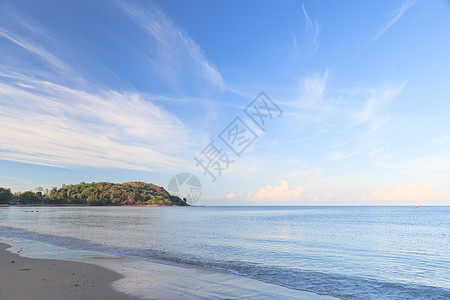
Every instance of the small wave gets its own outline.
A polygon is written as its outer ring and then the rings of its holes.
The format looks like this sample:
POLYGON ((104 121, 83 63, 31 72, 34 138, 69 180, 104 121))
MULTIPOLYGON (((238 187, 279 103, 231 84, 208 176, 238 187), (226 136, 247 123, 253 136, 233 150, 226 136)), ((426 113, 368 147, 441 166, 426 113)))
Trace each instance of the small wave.
POLYGON ((207 260, 197 257, 167 252, 154 249, 148 249, 113 247, 106 246, 79 239, 41 234, 10 227, 0 226, 0 236, 32 240, 46 243, 52 245, 75 249, 101 252, 154 262, 173 265, 198 268, 231 273, 294 289, 307 291, 323 295, 328 295, 343 299, 450 299, 450 290, 444 288, 414 284, 406 284, 381 281, 371 278, 354 277, 338 274, 333 274, 292 268, 280 267, 240 261, 207 260))

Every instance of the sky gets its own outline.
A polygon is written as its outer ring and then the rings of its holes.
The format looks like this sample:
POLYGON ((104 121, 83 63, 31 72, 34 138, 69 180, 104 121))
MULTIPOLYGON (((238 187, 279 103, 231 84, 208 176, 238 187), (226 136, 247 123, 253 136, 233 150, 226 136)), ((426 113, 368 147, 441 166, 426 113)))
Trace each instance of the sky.
POLYGON ((16 192, 86 182, 114 182, 143 181, 166 187, 173 177, 182 172, 199 178, 202 190, 199 205, 450 205, 450 1, 438 0, 396 1, 210 1, 206 0, 122 1, 1 0, 0 5, 0 185, 16 192))

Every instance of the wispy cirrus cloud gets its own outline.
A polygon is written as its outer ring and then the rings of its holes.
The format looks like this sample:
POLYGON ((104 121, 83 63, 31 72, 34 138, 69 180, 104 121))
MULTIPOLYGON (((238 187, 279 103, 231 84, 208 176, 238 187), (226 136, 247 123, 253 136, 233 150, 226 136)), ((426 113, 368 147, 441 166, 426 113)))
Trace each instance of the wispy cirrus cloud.
POLYGON ((387 141, 379 137, 390 124, 392 117, 395 113, 391 108, 394 101, 403 95, 406 82, 401 83, 387 82, 380 86, 358 86, 346 88, 335 88, 331 79, 334 75, 327 69, 317 72, 313 72, 300 78, 298 82, 299 97, 281 104, 291 108, 286 115, 293 118, 296 123, 295 128, 300 131, 304 142, 310 142, 318 139, 322 136, 332 136, 331 140, 338 141, 328 146, 330 150, 325 160, 340 161, 362 154, 367 155, 377 149, 386 148, 387 141))
MULTIPOLYGON (((7 46, 1 49, 3 56, 0 62, 4 62, 0 68, 0 153, 0 159, 42 165, 70 168, 84 167, 117 168, 140 170, 157 170, 179 167, 196 143, 196 138, 203 135, 199 132, 193 137, 191 128, 177 116, 166 109, 164 105, 169 101, 199 101, 188 91, 183 91, 180 96, 174 97, 170 94, 151 95, 131 88, 119 91, 112 88, 97 85, 87 78, 97 78, 85 61, 76 61, 75 66, 70 59, 77 55, 54 48, 51 29, 34 26, 17 13, 10 13, 9 21, 0 21, 0 39, 7 46), (82 80, 82 85, 76 84, 82 80)), ((142 10, 122 2, 120 11, 144 28, 148 34, 142 38, 152 37, 157 53, 149 51, 148 57, 154 65, 154 73, 172 82, 196 80, 198 84, 220 89, 225 86, 220 74, 207 60, 201 48, 183 31, 159 10, 142 10)), ((60 47, 70 51, 70 45, 58 40, 60 47)))
POLYGON ((320 71, 311 73, 307 75, 302 76, 298 78, 296 90, 298 95, 295 99, 282 103, 283 105, 302 110, 326 111, 330 109, 329 105, 331 102, 327 100, 326 95, 327 88, 327 84, 329 80, 330 71, 327 69, 320 71))
POLYGON ((302 89, 303 94, 300 100, 302 105, 309 106, 314 106, 321 105, 324 97, 327 82, 329 75, 329 70, 327 69, 322 72, 315 73, 308 76, 303 76, 300 81, 300 85, 302 89))
POLYGON ((379 88, 372 88, 368 89, 366 93, 363 97, 364 101, 364 105, 362 109, 356 112, 353 117, 355 121, 353 126, 359 125, 363 123, 370 123, 371 130, 375 130, 379 128, 386 120, 384 115, 380 115, 379 112, 382 108, 398 97, 402 92, 406 83, 403 83, 399 85, 392 85, 386 86, 379 88))
POLYGON ((299 130, 314 127, 307 135, 312 135, 317 136, 324 132, 330 124, 329 122, 335 113, 338 104, 333 97, 334 96, 327 95, 327 86, 329 81, 330 73, 331 72, 327 69, 303 76, 298 79, 297 90, 298 96, 292 100, 280 103, 283 105, 291 108, 286 114, 293 117, 297 121, 299 130))
POLYGON ((364 124, 370 124, 373 128, 377 127, 376 124, 381 122, 384 116, 380 112, 393 101, 402 94, 407 83, 405 82, 399 84, 391 83, 387 83, 382 86, 357 87, 344 89, 330 89, 330 71, 327 69, 309 74, 300 78, 298 82, 299 97, 288 102, 284 102, 283 105, 289 106, 301 112, 300 116, 304 117, 309 114, 314 115, 314 120, 323 122, 327 122, 334 118, 343 118, 345 122, 346 126, 352 127, 364 124))
POLYGON ((303 2, 301 6, 301 11, 305 21, 304 29, 302 33, 297 32, 297 30, 292 30, 292 28, 288 28, 290 34, 292 39, 294 54, 295 59, 299 53, 299 50, 302 49, 306 55, 314 53, 319 47, 319 40, 320 28, 317 20, 312 20, 307 12, 303 2))
POLYGON ((223 89, 225 84, 219 71, 212 65, 208 61, 201 47, 193 40, 189 36, 187 32, 180 28, 157 7, 153 5, 153 9, 149 10, 130 2, 120 2, 119 5, 128 16, 148 33, 150 38, 154 40, 157 50, 156 57, 151 59, 150 63, 169 81, 177 80, 181 80, 181 75, 186 76, 191 80, 196 77, 219 89, 223 89))
POLYGON ((18 46, 30 53, 38 57, 53 67, 55 71, 67 73, 72 71, 68 64, 59 59, 37 43, 33 43, 15 34, 9 32, 5 29, 0 27, 0 37, 5 39, 18 46))
POLYGON ((344 108, 340 108, 339 112, 344 119, 346 125, 342 130, 347 137, 347 140, 336 145, 327 158, 332 161, 338 161, 357 156, 362 154, 375 161, 383 157, 388 157, 389 141, 384 138, 380 138, 385 130, 389 126, 393 112, 389 109, 389 105, 403 93, 405 83, 401 84, 393 84, 365 89, 359 88, 353 92, 349 93, 353 99, 347 103, 343 104, 344 108))
POLYGON ((1 50, 3 50, 0 59, 0 71, 19 75, 23 73, 50 80, 61 80, 69 77, 71 82, 76 82, 80 83, 82 80, 75 69, 63 57, 64 51, 57 52, 59 43, 38 21, 28 18, 15 10, 10 4, 5 2, 0 10, 0 42, 3 41, 1 50))
POLYGON ((105 90, 95 93, 90 93, 43 81, 23 78, 10 84, 0 84, 0 151, 0 159, 60 167, 88 166, 93 167, 111 167, 144 170, 149 170, 163 166, 170 167, 180 162, 176 155, 189 144, 187 128, 179 119, 139 94, 105 90))
POLYGON ((308 14, 303 3, 302 4, 302 10, 305 18, 306 24, 306 42, 310 49, 310 53, 311 53, 317 50, 319 46, 318 39, 319 41, 320 28, 318 23, 317 20, 312 20, 308 14))
POLYGON ((369 43, 369 45, 373 44, 374 42, 380 38, 398 21, 408 9, 409 9, 415 4, 416 0, 413 1, 409 0, 410 1, 405 1, 395 15, 381 30, 381 31, 376 34, 369 43))

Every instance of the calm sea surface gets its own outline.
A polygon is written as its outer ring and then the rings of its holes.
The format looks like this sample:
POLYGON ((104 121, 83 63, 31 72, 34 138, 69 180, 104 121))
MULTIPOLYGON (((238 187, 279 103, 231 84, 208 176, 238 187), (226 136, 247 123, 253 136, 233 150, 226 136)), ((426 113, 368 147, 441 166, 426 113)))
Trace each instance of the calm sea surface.
POLYGON ((106 252, 150 261, 230 272, 295 289, 305 290, 346 299, 450 299, 450 207, 422 207, 415 209, 408 207, 33 207, 0 207, 0 236, 23 238, 71 248, 106 252))

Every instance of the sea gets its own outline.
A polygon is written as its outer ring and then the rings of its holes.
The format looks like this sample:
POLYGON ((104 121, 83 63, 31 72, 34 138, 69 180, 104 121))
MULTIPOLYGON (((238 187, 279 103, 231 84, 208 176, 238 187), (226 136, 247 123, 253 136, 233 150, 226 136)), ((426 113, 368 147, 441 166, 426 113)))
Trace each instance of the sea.
POLYGON ((95 251, 164 264, 212 270, 236 274, 293 289, 313 292, 317 294, 333 296, 342 299, 450 299, 450 207, 424 207, 416 208, 395 206, 383 207, 292 206, 210 207, 12 207, 0 207, 0 236, 30 240, 73 249, 95 251))

